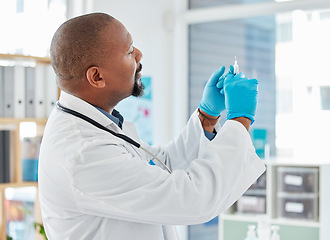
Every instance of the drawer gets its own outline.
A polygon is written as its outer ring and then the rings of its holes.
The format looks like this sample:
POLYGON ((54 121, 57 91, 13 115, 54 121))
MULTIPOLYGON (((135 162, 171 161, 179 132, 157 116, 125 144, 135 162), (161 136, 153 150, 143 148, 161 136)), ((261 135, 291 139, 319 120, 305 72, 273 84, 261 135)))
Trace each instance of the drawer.
POLYGON ((264 196, 252 196, 244 195, 240 197, 237 202, 237 212, 242 213, 248 213, 261 214, 265 214, 266 212, 266 197, 264 196))
POLYGON ((286 167, 277 167, 277 174, 278 192, 297 193, 318 193, 318 168, 306 168, 286 167))
POLYGON ((277 212, 278 218, 293 218, 298 219, 305 220, 318 221, 318 194, 295 194, 279 193, 277 199, 277 212))

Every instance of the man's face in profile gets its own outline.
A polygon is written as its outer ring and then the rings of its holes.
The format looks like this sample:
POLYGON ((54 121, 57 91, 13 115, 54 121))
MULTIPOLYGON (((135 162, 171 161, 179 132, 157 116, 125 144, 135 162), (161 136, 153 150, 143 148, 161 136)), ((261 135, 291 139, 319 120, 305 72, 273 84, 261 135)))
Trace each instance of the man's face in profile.
POLYGON ((106 57, 101 66, 99 66, 104 74, 109 92, 116 95, 115 98, 123 99, 129 96, 142 96, 144 87, 141 81, 141 74, 142 66, 140 62, 142 58, 142 54, 138 49, 134 47, 131 35, 126 29, 118 20, 115 20, 103 30, 104 46, 106 57))

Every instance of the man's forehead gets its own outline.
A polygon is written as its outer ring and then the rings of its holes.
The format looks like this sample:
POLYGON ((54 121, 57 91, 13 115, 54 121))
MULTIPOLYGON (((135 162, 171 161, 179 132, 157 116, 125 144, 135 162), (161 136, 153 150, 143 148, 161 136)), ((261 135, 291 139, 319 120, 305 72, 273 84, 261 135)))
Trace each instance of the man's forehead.
POLYGON ((127 34, 127 39, 129 39, 130 43, 130 45, 133 45, 133 39, 130 33, 128 31, 127 34))
POLYGON ((106 26, 103 32, 107 41, 111 41, 112 40, 114 41, 127 42, 131 43, 132 39, 131 35, 127 30, 123 24, 117 20, 115 20, 108 24, 107 28, 106 26))

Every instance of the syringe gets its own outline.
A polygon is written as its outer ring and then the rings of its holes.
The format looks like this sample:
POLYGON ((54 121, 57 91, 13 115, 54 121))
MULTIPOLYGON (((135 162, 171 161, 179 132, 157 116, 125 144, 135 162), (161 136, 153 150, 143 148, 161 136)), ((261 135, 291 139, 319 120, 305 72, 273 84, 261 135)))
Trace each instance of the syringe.
POLYGON ((235 59, 234 70, 234 75, 238 74, 239 72, 239 67, 237 63, 237 59, 235 55, 235 59))

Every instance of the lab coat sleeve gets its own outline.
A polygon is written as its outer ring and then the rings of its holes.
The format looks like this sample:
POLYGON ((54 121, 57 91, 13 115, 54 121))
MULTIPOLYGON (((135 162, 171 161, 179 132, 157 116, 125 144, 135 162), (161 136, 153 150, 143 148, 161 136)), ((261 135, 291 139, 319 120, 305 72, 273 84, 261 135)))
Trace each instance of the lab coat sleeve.
MULTIPOLYGON (((161 160, 172 170, 176 170, 180 169, 186 171, 190 166, 192 161, 197 158, 201 148, 205 147, 205 145, 210 139, 206 136, 199 119, 196 110, 192 115, 188 124, 180 134, 166 145, 162 146, 157 145, 155 146, 150 146, 143 142, 141 144, 161 160), (188 126, 190 125, 194 125, 194 127, 188 126)), ((215 128, 218 133, 221 128, 220 124, 216 124, 215 128)), ((156 161, 153 162, 161 168, 163 168, 161 164, 156 161)), ((146 156, 147 158, 151 156, 146 156)))
MULTIPOLYGON (((172 170, 179 169, 185 170, 189 168, 193 160, 197 158, 210 158, 210 154, 214 153, 207 146, 216 146, 216 144, 210 144, 208 139, 205 135, 196 110, 191 117, 187 127, 182 132, 182 133, 173 140, 164 148, 159 147, 156 149, 160 152, 156 153, 161 156, 165 162, 169 165, 172 170), (189 127, 189 125, 194 125, 194 128, 189 127)), ((237 185, 232 187, 236 190, 232 191, 231 197, 226 208, 230 207, 247 189, 256 179, 256 178, 251 172, 255 171, 255 167, 265 168, 256 154, 254 147, 248 133, 241 123, 229 119, 225 125, 236 125, 236 127, 242 129, 242 136, 246 137, 247 144, 247 148, 249 152, 245 157, 250 158, 250 164, 243 165, 244 170, 241 175, 238 175, 239 181, 237 181, 237 185)), ((220 124, 216 124, 215 128, 218 133, 221 129, 220 124)))
MULTIPOLYGON (((192 161, 197 158, 201 147, 203 147, 210 140, 206 137, 197 114, 197 109, 192 115, 187 125, 182 132, 165 146, 155 145, 157 146, 149 146, 142 141, 142 145, 150 151, 166 164, 171 170, 176 170, 180 169, 186 171, 190 166, 192 161)), ((216 126, 216 131, 219 132, 221 127, 218 123, 216 126)), ((157 161, 154 161, 157 166, 162 167, 157 161)))
MULTIPOLYGON (((125 145, 112 144, 108 139, 99 137, 89 140, 87 145, 83 144, 70 163, 69 171, 70 182, 74 196, 81 213, 135 222, 169 225, 174 224, 195 224, 205 222, 213 218, 228 208, 256 179, 264 170, 264 166, 256 155, 247 131, 240 123, 233 121, 228 121, 213 140, 209 142, 207 138, 191 139, 191 135, 201 135, 201 130, 196 125, 199 117, 193 115, 184 131, 176 142, 177 148, 186 147, 185 152, 189 150, 187 146, 196 147, 193 151, 195 156, 187 170, 175 170, 170 174, 158 167, 149 165, 146 161, 134 156, 125 145)), ((166 151, 172 151, 173 147, 169 147, 166 151)))

